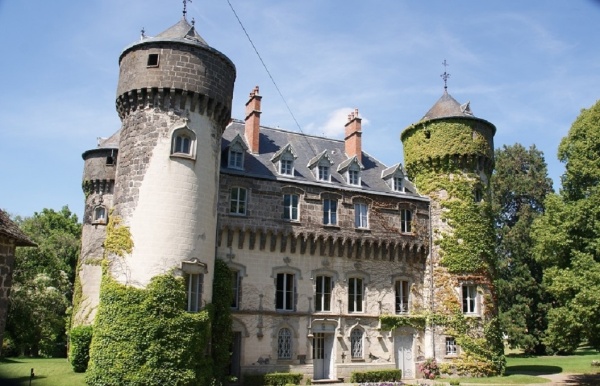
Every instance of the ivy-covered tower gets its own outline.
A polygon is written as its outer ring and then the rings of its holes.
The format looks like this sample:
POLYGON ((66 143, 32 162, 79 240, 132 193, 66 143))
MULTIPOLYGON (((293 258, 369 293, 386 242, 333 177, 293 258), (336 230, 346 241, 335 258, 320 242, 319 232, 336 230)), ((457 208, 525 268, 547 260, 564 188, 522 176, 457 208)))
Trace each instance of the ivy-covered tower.
POLYGON ((474 116, 468 103, 460 104, 445 90, 442 96, 420 121, 406 128, 401 135, 404 148, 405 166, 410 179, 415 183, 420 193, 430 198, 431 237, 432 241, 425 282, 430 287, 426 302, 432 315, 427 331, 425 354, 451 366, 453 362, 462 362, 463 367, 468 366, 474 374, 502 372, 504 364, 502 345, 497 316, 497 304, 493 285, 496 269, 493 223, 491 212, 490 180, 494 166, 494 146, 493 139, 496 129, 492 123, 474 116))

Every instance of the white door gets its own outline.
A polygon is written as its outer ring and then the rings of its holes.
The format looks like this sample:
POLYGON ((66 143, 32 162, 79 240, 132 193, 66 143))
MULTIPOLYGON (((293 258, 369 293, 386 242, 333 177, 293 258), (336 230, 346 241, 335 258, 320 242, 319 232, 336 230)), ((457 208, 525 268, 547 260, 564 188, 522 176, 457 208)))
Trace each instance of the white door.
POLYGON ((412 379, 415 377, 414 366, 413 354, 412 349, 413 343, 413 339, 412 335, 400 335, 396 337, 395 342, 396 360, 398 369, 402 370, 402 379, 412 379))
POLYGON ((313 340, 313 358, 314 378, 315 380, 324 379, 332 379, 332 372, 331 374, 332 364, 331 362, 333 357, 332 353, 333 349, 333 334, 315 333, 313 340))

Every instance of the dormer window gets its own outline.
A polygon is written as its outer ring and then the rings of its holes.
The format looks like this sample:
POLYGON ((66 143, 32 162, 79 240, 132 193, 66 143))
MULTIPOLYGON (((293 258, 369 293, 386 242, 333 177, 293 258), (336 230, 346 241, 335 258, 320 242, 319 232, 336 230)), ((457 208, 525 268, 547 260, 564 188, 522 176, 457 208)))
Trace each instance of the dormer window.
POLYGON ((295 160, 297 157, 294 152, 292 146, 288 143, 273 155, 270 162, 273 162, 279 174, 285 176, 294 176, 295 165, 294 164, 295 160))
POLYGON ((280 160, 279 169, 279 173, 282 175, 287 175, 292 176, 294 173, 294 162, 290 155, 287 157, 282 157, 280 160))
POLYGON ((193 131, 192 131, 186 127, 181 127, 173 131, 172 137, 171 156, 181 157, 188 158, 195 158, 195 149, 196 137, 193 131))
POLYGON ((360 186, 361 184, 361 172, 364 168, 356 156, 355 156, 346 160, 339 165, 337 170, 339 174, 345 175, 346 181, 349 185, 360 186))
POLYGON ((403 182, 403 177, 401 176, 394 176, 392 180, 392 186, 393 190, 399 192, 404 192, 405 190, 405 188, 403 182))
POLYGON ((228 148, 227 157, 227 168, 235 169, 244 170, 244 162, 245 154, 248 148, 242 139, 239 134, 231 141, 231 142, 228 148))
POLYGON ((325 181, 329 182, 330 180, 330 169, 329 165, 321 164, 319 165, 318 166, 318 180, 321 181, 325 181))

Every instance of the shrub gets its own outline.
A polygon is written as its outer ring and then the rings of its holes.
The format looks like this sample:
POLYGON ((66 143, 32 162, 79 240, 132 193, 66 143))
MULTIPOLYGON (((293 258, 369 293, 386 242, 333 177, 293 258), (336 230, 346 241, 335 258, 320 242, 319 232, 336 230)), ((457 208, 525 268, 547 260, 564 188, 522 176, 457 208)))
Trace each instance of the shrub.
POLYGON ((351 383, 379 382, 392 382, 401 380, 401 370, 394 369, 396 370, 380 370, 374 371, 356 372, 352 372, 350 380, 351 383))
POLYGON ((70 341, 69 360, 75 373, 82 373, 87 370, 89 359, 89 353, 93 332, 93 326, 78 326, 71 329, 70 334, 70 341))
POLYGON ((440 370, 439 366, 437 362, 434 358, 427 358, 424 362, 419 365, 419 369, 423 374, 426 379, 434 379, 440 376, 440 370))
POLYGON ((244 375, 244 386, 276 386, 299 385, 304 375, 300 373, 270 373, 268 374, 248 374, 244 375))

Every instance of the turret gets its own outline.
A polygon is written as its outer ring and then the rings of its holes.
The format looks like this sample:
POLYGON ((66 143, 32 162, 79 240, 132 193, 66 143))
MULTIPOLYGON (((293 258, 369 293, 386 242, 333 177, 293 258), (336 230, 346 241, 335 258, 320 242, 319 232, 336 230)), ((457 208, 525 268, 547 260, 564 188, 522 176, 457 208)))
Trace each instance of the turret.
MULTIPOLYGON (((426 302, 431 313, 440 317, 434 320, 446 321, 427 326, 425 355, 443 360, 454 356, 453 363, 459 363, 468 356, 484 363, 493 372, 501 372, 502 344, 498 327, 496 298, 493 284, 496 270, 495 243, 491 209, 490 180, 494 165, 494 148, 493 139, 496 129, 490 122, 474 116, 468 103, 460 104, 445 91, 442 96, 420 121, 407 127, 400 136, 404 146, 405 166, 410 179, 415 183, 420 193, 431 198, 430 215, 433 232, 430 255, 426 267, 425 280, 429 287, 426 302)), ((469 358, 463 364, 469 366, 469 358)))
POLYGON ((122 123, 117 166, 114 215, 120 219, 122 225, 129 227, 134 249, 125 257, 112 256, 111 275, 122 283, 144 287, 153 276, 173 271, 182 274, 188 272, 206 274, 202 288, 202 304, 210 302, 212 297, 212 272, 216 242, 216 214, 220 156, 220 138, 230 118, 236 67, 226 56, 208 45, 184 17, 178 23, 155 37, 142 36, 141 40, 127 47, 119 57, 120 71, 116 104, 122 123))

